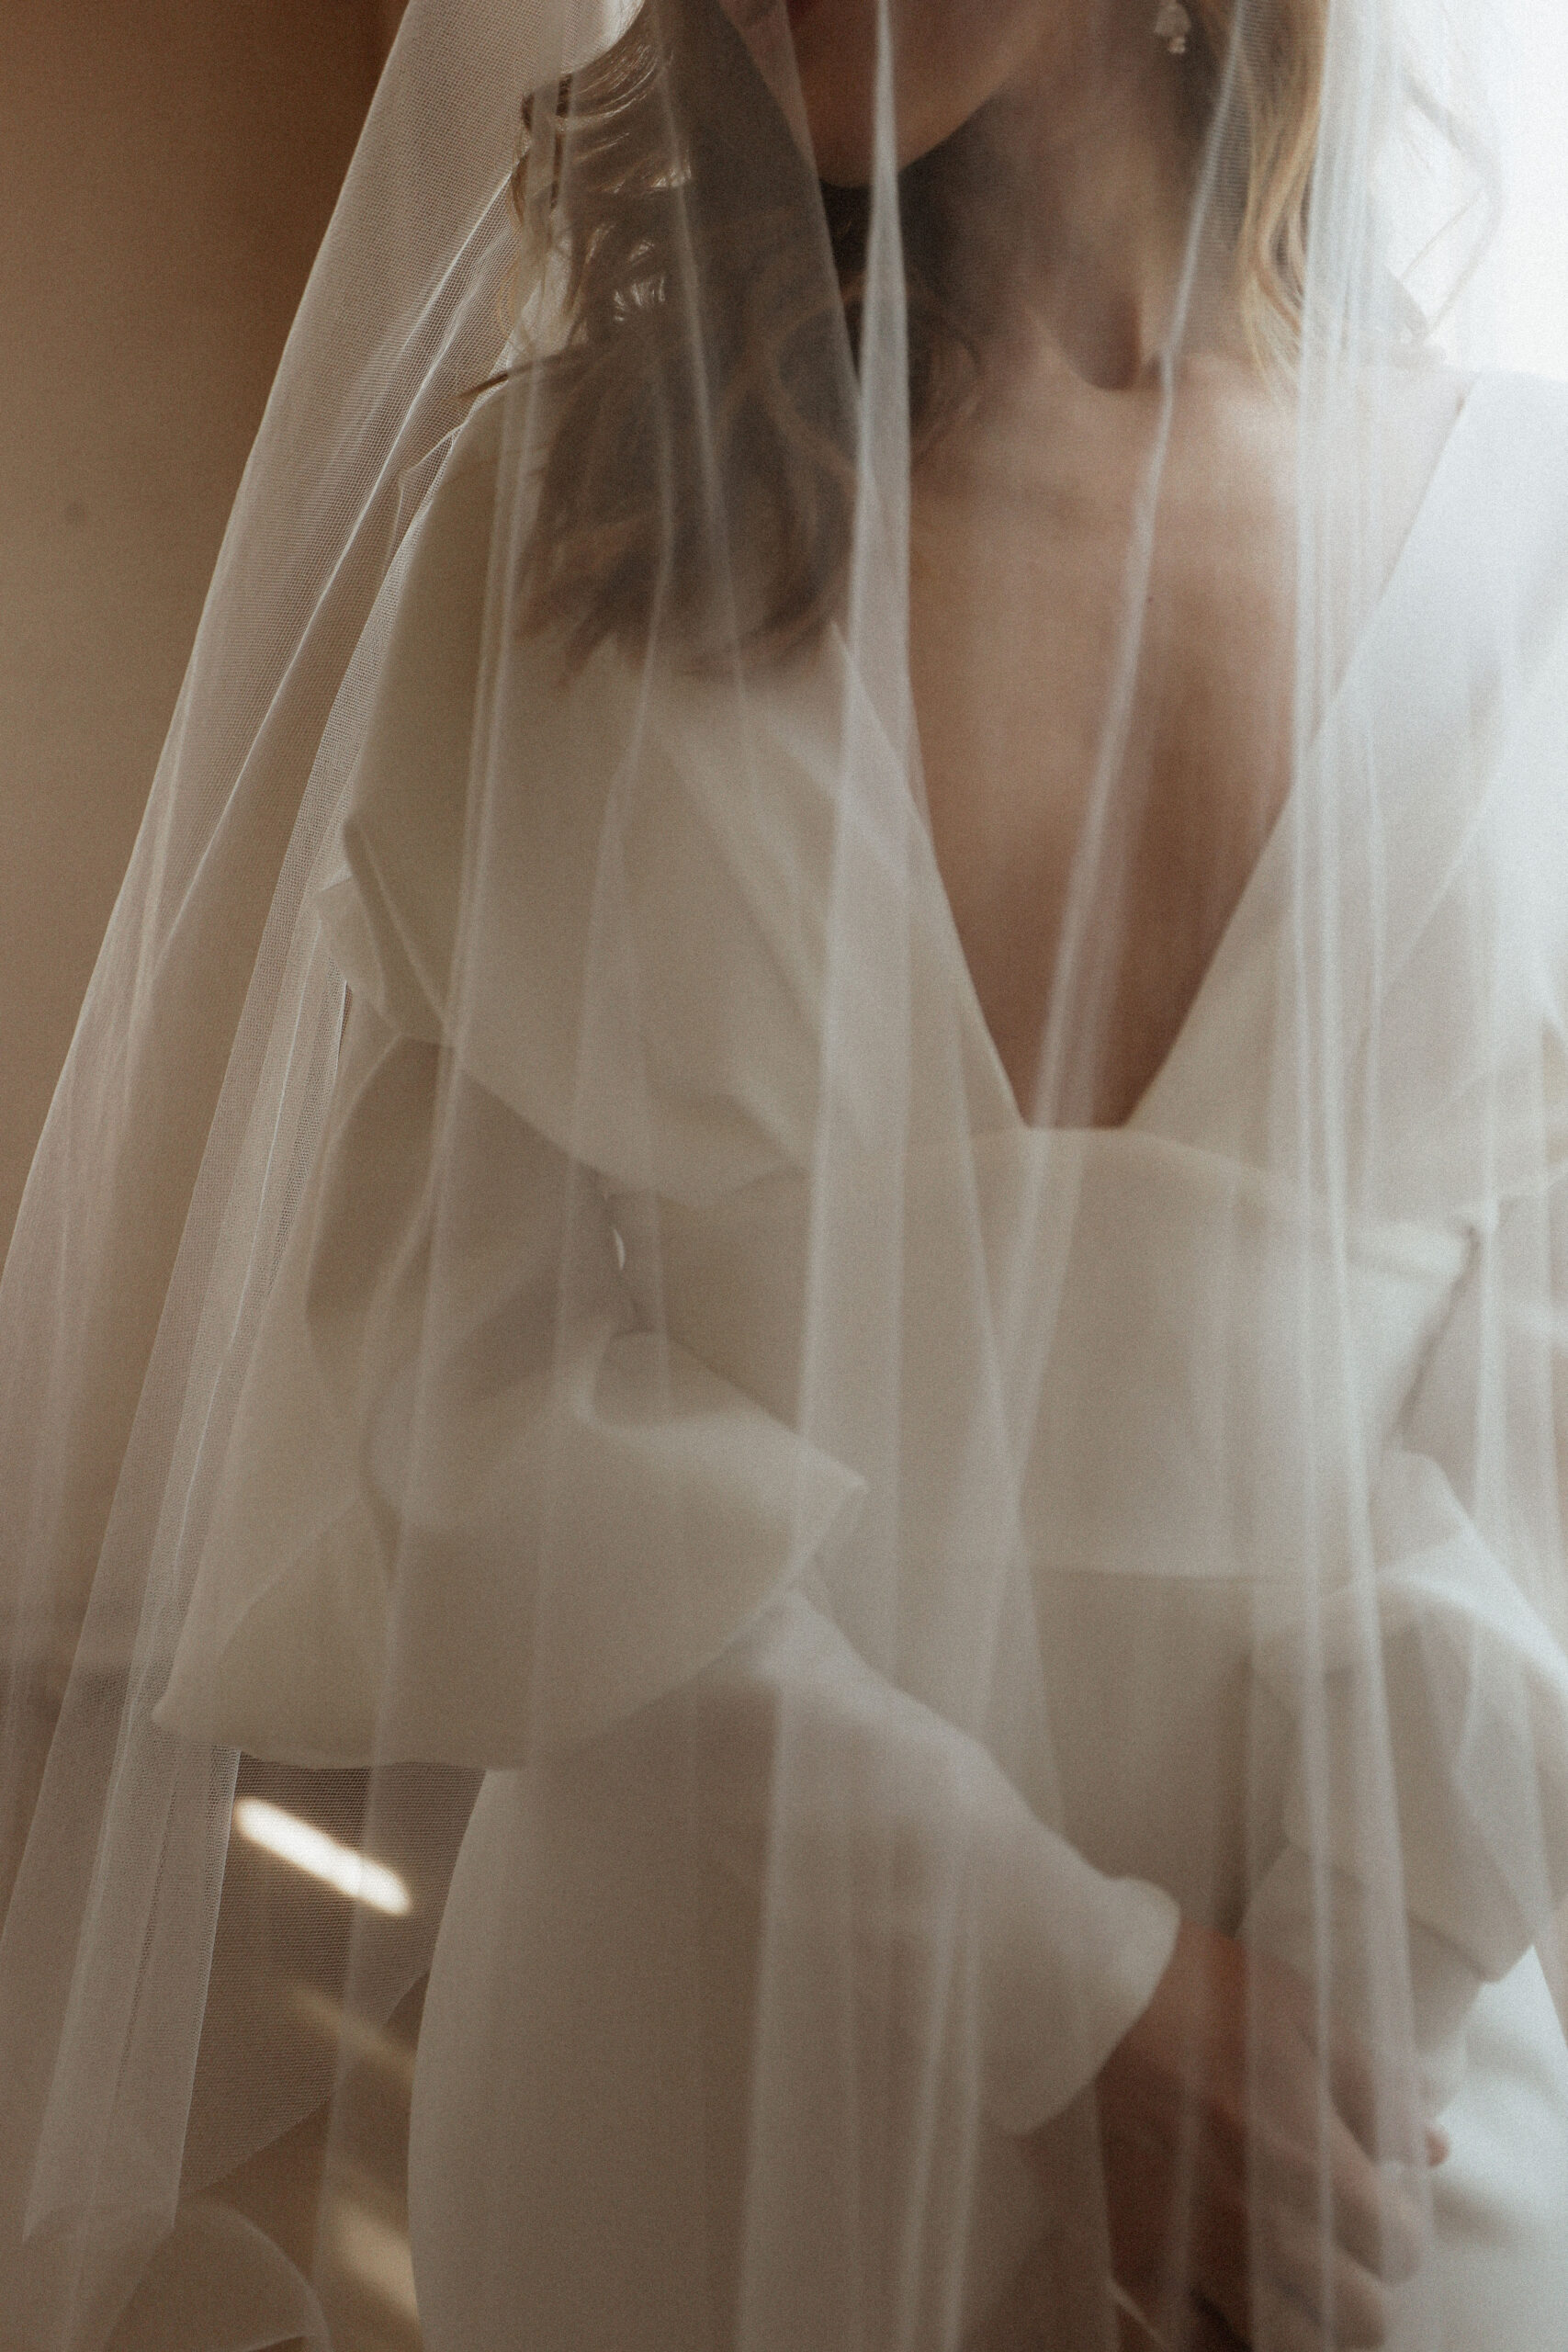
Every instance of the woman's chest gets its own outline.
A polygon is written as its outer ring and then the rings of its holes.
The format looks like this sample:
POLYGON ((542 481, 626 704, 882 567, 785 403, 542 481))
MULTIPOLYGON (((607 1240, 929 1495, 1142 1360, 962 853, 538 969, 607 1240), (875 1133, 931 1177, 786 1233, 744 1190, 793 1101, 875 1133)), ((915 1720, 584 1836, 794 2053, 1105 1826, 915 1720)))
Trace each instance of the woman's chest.
POLYGON ((1149 532, 1111 495, 1010 514, 918 510, 912 577, 912 665, 927 797, 936 856, 980 1005, 1021 1105, 1057 1123, 1114 1125, 1125 1120, 1168 1056, 1282 803, 1290 782, 1292 634, 1283 520, 1261 491, 1251 498, 1187 496, 1149 532), (1052 1099, 1038 1102, 1036 1081, 1050 1036, 1052 1099))

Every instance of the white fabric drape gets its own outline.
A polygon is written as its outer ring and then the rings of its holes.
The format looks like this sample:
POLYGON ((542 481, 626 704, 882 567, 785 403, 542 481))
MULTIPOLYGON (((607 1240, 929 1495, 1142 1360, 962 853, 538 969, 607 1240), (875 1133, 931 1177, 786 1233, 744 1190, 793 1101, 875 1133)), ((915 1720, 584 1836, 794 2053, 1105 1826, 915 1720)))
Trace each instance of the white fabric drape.
MULTIPOLYGON (((378 2228, 405 2260, 429 2352, 1007 2352, 1117 2342, 1095 2079, 1160 1984, 1184 1917, 1295 1971, 1323 2027, 1319 2113, 1340 2120, 1332 2036, 1354 2036, 1379 2085, 1373 2153, 1409 2179, 1425 2258, 1390 2290, 1398 2352, 1559 2352, 1568 2307, 1568 2053, 1537 1954, 1568 1891, 1568 1569, 1563 1529, 1568 1145, 1568 390, 1540 374, 1565 348, 1551 163, 1529 130, 1558 62, 1522 4, 1423 13, 1327 0, 1298 348, 1269 392, 1294 502, 1275 582, 1291 620, 1287 788, 1171 1044, 1121 1126, 1087 1125, 1146 745, 1182 697, 1145 627, 1182 521, 1184 420, 1209 357, 1194 298, 1155 384, 1033 1100, 994 1041, 928 814, 910 644, 911 486, 920 475, 921 191, 903 142, 900 8, 872 8, 875 123, 855 266, 840 202, 802 155, 786 20, 705 1, 412 0, 247 471, 166 752, 39 1153, 0 1289, 0 2343, 22 2352, 214 2352, 369 2341, 349 2252, 378 2228), (572 548, 616 618, 584 648, 529 604, 534 527, 606 491, 572 548), (593 313, 563 224, 596 202, 630 256, 616 300, 593 313), (1491 197, 1504 209, 1459 298, 1448 368, 1416 323, 1491 197), (821 594, 781 647, 756 622, 789 558, 821 594), (386 2030, 429 1978, 412 2082, 386 2030), (1452 2141, 1443 2165, 1414 2165, 1405 2098, 1452 2141), (292 2218, 246 2206, 270 2165, 293 2167, 292 2218), (522 232, 505 184, 530 93, 522 232), (615 108, 637 104, 651 146, 626 165, 615 108)), ((1189 272, 1228 233, 1246 58, 1198 26, 1211 74, 1183 232, 1189 272)), ((1251 2181, 1257 2352, 1348 2339, 1278 2290, 1271 2189, 1251 2181)), ((1001 182, 978 195, 998 284, 1042 225, 1001 182)), ((1178 2211, 1165 2262, 1175 2309, 1201 2261, 1178 2211)), ((1025 591, 998 535, 996 613, 1025 591)))

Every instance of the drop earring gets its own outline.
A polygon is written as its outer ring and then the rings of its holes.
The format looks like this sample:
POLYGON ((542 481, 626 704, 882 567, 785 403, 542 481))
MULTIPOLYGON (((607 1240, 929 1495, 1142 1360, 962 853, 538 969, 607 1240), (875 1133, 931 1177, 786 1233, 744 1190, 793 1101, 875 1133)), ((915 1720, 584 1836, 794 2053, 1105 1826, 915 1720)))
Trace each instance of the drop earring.
POLYGON ((1192 19, 1180 0, 1160 0, 1153 28, 1155 37, 1162 41, 1172 55, 1180 56, 1186 54, 1192 19))

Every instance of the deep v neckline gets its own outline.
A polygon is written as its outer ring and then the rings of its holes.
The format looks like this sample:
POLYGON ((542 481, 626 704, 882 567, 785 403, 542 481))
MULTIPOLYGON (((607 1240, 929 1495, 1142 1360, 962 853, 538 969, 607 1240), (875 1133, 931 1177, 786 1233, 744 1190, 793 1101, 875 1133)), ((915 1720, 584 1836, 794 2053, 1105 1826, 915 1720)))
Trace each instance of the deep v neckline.
POLYGON ((1140 1132, 1147 1125, 1157 1098, 1167 1094, 1193 1041, 1223 990, 1240 942, 1258 929, 1263 899, 1274 887, 1325 737, 1366 663, 1423 552, 1484 378, 1468 385, 1437 456, 1406 533, 1302 753, 1267 834, 1168 1049, 1122 1123, 1072 1129, 1045 1125, 1026 1118, 984 1012, 930 831, 924 820, 918 826, 939 911, 942 934, 952 963, 963 1017, 998 1100, 998 1126, 1043 1135, 1074 1133, 1107 1137, 1140 1132))

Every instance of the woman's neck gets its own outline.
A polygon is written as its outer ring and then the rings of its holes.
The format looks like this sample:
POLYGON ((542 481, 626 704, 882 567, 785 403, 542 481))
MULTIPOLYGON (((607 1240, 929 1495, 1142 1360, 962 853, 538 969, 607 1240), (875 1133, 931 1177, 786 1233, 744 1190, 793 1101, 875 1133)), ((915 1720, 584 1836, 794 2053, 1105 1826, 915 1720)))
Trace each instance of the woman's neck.
POLYGON ((1028 74, 993 104, 991 126, 1022 198, 1020 215, 1031 223, 1029 248, 1020 254, 1021 303, 1035 331, 1042 329, 1077 375, 1097 387, 1119 391, 1148 382, 1180 348, 1232 346, 1238 341, 1224 257, 1212 228, 1193 243, 1194 209, 1201 170, 1201 142, 1185 79, 1194 62, 1172 56, 1137 23, 1134 32, 1119 8, 1117 30, 1086 38, 1065 87, 1059 62, 1044 89, 1028 74))

